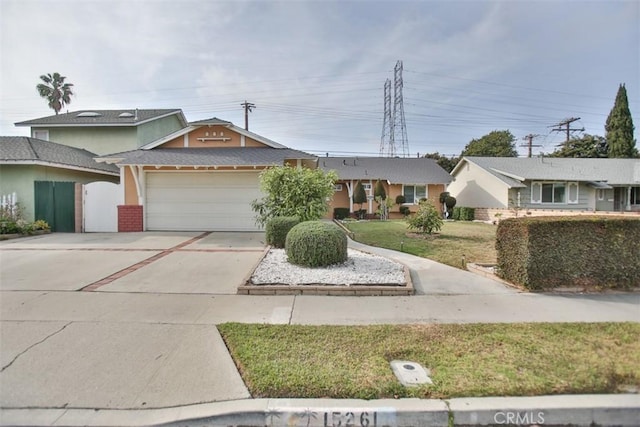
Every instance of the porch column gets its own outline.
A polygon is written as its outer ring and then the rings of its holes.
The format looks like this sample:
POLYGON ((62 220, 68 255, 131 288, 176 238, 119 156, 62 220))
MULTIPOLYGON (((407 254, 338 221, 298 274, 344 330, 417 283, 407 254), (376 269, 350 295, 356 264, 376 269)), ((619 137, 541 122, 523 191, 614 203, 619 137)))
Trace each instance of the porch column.
POLYGON ((372 206, 373 200, 374 189, 373 185, 372 180, 369 180, 370 190, 370 194, 367 195, 368 203, 368 213, 371 214, 373 213, 372 208, 373 210, 373 204, 372 206))
POLYGON ((627 188, 627 192, 626 205, 625 209, 626 211, 630 211, 631 209, 631 195, 632 187, 630 186, 628 187, 627 188))
POLYGON ((352 213, 353 213, 353 180, 351 180, 350 183, 345 182, 345 184, 347 187, 349 199, 349 212, 352 213))

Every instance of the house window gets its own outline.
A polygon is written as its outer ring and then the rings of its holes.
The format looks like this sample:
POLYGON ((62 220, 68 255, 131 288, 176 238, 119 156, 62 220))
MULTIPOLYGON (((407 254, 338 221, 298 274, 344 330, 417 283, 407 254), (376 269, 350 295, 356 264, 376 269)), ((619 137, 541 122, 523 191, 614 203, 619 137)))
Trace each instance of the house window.
POLYGON ((534 182, 531 186, 531 203, 536 204, 563 204, 567 203, 572 204, 577 204, 579 200, 579 187, 577 182, 571 182, 567 183, 563 182, 534 182))
POLYGON ((335 192, 339 192, 342 191, 342 184, 334 184, 334 190, 335 192))
POLYGON ((418 204, 420 200, 427 197, 426 186, 414 185, 403 185, 403 195, 405 198, 405 204, 418 204))
POLYGON ((362 183, 363 187, 365 190, 370 192, 372 187, 373 186, 369 183, 362 183))
POLYGON ((49 131, 47 130, 34 130, 33 133, 33 138, 41 139, 42 140, 49 141, 49 131))
POLYGON ((635 205, 640 205, 640 187, 632 187, 631 189, 631 193, 630 204, 635 205))

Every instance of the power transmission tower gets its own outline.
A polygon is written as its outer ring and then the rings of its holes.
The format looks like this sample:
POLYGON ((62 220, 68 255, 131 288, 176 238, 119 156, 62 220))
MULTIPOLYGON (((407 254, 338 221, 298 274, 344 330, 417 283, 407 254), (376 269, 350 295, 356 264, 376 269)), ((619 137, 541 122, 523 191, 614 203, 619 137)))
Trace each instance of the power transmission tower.
POLYGON ((395 150, 395 142, 398 141, 401 147, 402 157, 409 157, 409 150, 406 127, 403 103, 403 96, 402 92, 403 88, 403 79, 402 77, 403 65, 402 61, 398 60, 394 69, 394 100, 393 113, 392 136, 392 141, 395 150))
POLYGON ((249 130, 248 121, 248 114, 250 111, 251 113, 253 108, 256 108, 255 104, 251 103, 250 103, 245 100, 245 102, 240 104, 240 105, 244 107, 245 123, 245 130, 249 130))
POLYGON ((526 144, 522 144, 519 146, 524 147, 528 147, 528 157, 531 158, 532 156, 532 148, 535 147, 540 147, 543 145, 534 145, 533 143, 533 139, 538 137, 541 135, 535 134, 530 134, 522 138, 523 140, 528 141, 526 144))
POLYGON ((386 79, 384 86, 384 112, 383 123, 380 147, 380 157, 384 157, 387 141, 389 142, 388 147, 390 157, 395 156, 395 147, 392 140, 390 140, 392 133, 391 100, 391 83, 390 79, 386 79))
POLYGON ((558 124, 550 126, 555 128, 550 131, 561 132, 566 132, 566 138, 565 143, 569 143, 571 132, 578 131, 584 131, 585 129, 584 127, 580 129, 574 129, 570 127, 570 124, 576 121, 580 120, 580 118, 573 118, 573 117, 564 120, 558 124))

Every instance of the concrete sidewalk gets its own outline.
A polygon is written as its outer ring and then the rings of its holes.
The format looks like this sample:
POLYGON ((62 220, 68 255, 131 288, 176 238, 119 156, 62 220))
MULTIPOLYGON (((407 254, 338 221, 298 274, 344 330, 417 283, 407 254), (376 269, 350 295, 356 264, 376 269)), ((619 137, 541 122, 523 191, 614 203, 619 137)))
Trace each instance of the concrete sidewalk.
MULTIPOLYGON (((406 254, 366 247, 351 241, 350 246, 391 257, 409 266, 420 295, 401 297, 243 296, 221 293, 169 293, 137 288, 135 282, 117 289, 118 281, 96 292, 76 292, 78 285, 97 276, 90 265, 78 265, 78 275, 66 281, 54 276, 50 290, 26 282, 24 288, 3 282, 0 297, 0 425, 143 425, 172 423, 188 419, 211 425, 346 425, 349 411, 359 418, 353 425, 374 425, 371 415, 376 414, 377 425, 447 425, 451 413, 457 424, 504 424, 508 415, 539 424, 538 412, 543 411, 544 424, 605 425, 639 425, 640 399, 638 394, 607 396, 557 396, 551 397, 432 400, 395 400, 375 401, 251 399, 215 325, 226 322, 289 324, 337 324, 509 322, 558 322, 640 321, 640 293, 620 293, 585 295, 526 294, 484 277, 406 254)), ((191 240, 194 236, 170 235, 165 242, 143 235, 144 245, 131 237, 134 251, 113 253, 118 262, 149 249, 149 255, 168 250, 191 240)), ((42 272, 5 269, 6 252, 0 252, 4 279, 42 282, 42 272)), ((180 250, 179 254, 222 249, 214 240, 203 238, 180 250)), ((48 249, 73 248, 73 239, 61 235, 48 249)), ((169 276, 171 253, 154 267, 169 276)), ((31 240, 20 244, 22 253, 42 250, 31 240)), ((98 241, 84 244, 94 251, 104 249, 98 241)), ((120 247, 116 240, 101 244, 113 250, 120 247)), ((179 282, 170 285, 171 292, 179 291, 179 282)), ((155 281, 162 280, 163 274, 156 274, 155 281)), ((250 251, 245 259, 253 259, 250 251)))

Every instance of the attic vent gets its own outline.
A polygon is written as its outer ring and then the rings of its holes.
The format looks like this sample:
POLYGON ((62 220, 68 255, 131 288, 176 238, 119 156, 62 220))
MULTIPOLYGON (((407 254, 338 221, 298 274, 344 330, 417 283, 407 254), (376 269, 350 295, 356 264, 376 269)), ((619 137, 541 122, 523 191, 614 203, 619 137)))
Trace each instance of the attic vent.
POLYGON ((129 112, 124 112, 118 115, 119 118, 133 118, 134 116, 135 115, 129 112))
POLYGON ((78 113, 76 117, 80 118, 85 117, 100 117, 101 115, 101 114, 96 112, 90 111, 86 111, 84 112, 78 113))

